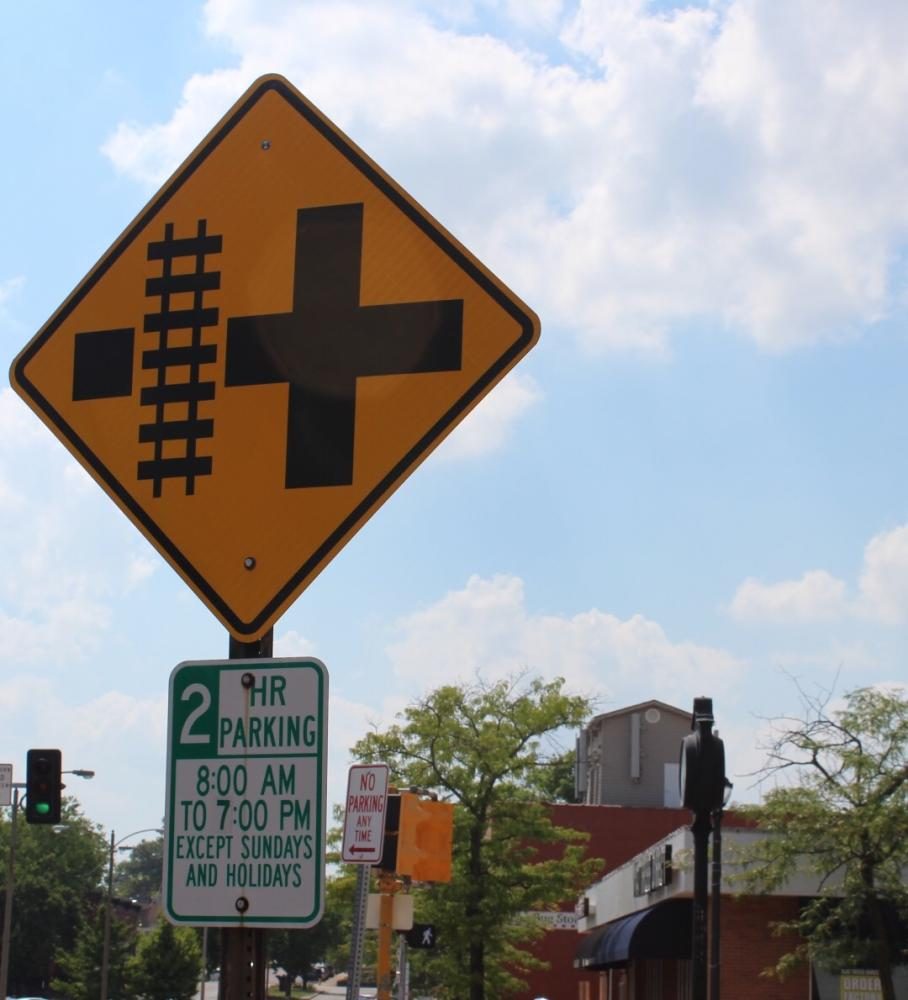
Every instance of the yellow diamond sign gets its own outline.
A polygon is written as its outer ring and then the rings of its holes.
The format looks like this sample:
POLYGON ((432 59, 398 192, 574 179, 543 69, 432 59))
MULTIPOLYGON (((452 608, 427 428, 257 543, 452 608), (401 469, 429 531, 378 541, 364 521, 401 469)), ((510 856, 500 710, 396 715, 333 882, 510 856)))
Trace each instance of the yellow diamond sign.
POLYGON ((14 361, 10 379, 19 393, 235 636, 250 640, 261 636, 378 507, 539 338, 537 316, 281 76, 259 79, 197 148, 14 361))

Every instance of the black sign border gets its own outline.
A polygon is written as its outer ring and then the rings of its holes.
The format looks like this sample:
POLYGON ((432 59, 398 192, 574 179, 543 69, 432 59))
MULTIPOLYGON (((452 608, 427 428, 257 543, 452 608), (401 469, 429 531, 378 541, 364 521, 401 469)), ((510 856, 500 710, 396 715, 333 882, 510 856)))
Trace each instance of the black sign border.
POLYGON ((261 636, 277 618, 279 610, 308 577, 310 584, 331 557, 370 515, 461 417, 538 339, 538 322, 533 314, 525 310, 412 200, 337 128, 302 97, 283 77, 268 74, 255 83, 145 207, 140 214, 14 361, 10 378, 37 404, 47 417, 47 421, 83 459, 154 544, 179 569, 232 633, 246 640, 261 636), (259 100, 268 92, 276 92, 352 164, 519 325, 520 334, 511 347, 492 364, 357 505, 252 620, 243 621, 100 460, 95 453, 29 379, 25 371, 30 362, 123 253, 259 100))

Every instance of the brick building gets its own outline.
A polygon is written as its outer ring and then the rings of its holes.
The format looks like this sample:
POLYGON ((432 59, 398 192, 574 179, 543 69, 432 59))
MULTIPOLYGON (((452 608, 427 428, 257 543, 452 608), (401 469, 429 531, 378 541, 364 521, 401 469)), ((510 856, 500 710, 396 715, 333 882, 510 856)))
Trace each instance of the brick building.
MULTIPOLYGON (((562 995, 567 1000, 685 1000, 689 997, 693 879, 693 837, 686 824, 654 842, 586 891, 578 930, 586 934, 577 947, 576 965, 588 973, 596 969, 595 983, 586 977, 575 993, 562 995)), ((760 975, 797 941, 771 935, 769 923, 795 917, 801 897, 816 887, 794 880, 782 895, 734 898, 725 867, 720 921, 722 946, 720 993, 736 1000, 808 1000, 809 976, 806 968, 782 983, 760 975)), ((754 831, 736 825, 731 816, 723 832, 726 854, 733 855, 735 844, 757 835, 754 831)))
MULTIPOLYGON (((583 805, 552 804, 551 817, 554 824, 588 832, 587 856, 602 858, 604 875, 628 863, 636 854, 690 820, 689 812, 679 808, 678 769, 680 740, 690 732, 691 713, 654 699, 594 717, 578 736, 575 775, 577 796, 583 805)), ((579 970, 573 966, 579 938, 576 929, 575 900, 567 900, 559 919, 545 918, 546 934, 532 947, 535 955, 550 964, 550 969, 529 974, 527 989, 519 994, 516 1000, 533 1000, 539 996, 554 1000, 576 1000, 581 984, 598 984, 598 972, 579 970)), ((540 860, 557 856, 561 848, 546 845, 540 849, 540 860)))
MULTIPOLYGON (((689 1000, 694 838, 686 825, 657 841, 585 891, 578 929, 583 935, 576 951, 575 964, 585 973, 572 990, 562 990, 546 996, 551 1000, 689 1000)), ((737 1000, 837 1000, 848 995, 868 1000, 881 997, 874 970, 853 970, 839 974, 802 966, 784 981, 762 974, 799 943, 796 935, 775 935, 771 924, 795 918, 804 899, 817 893, 816 877, 799 872, 771 895, 735 896, 735 852, 764 833, 744 825, 731 814, 723 826, 723 853, 728 860, 723 867, 720 916, 720 995, 737 1000), (862 988, 850 991, 849 980, 859 981, 862 988)), ((896 987, 899 1000, 908 1000, 908 969, 899 969, 896 987)))
MULTIPOLYGON (((689 1000, 693 843, 690 812, 679 808, 678 765, 681 739, 691 731, 691 713, 654 699, 593 718, 577 739, 576 788, 581 805, 551 805, 552 822, 589 833, 587 856, 603 858, 602 878, 585 892, 579 905, 567 900, 559 914, 544 919, 547 931, 533 947, 534 954, 549 963, 550 969, 532 974, 518 1000, 689 1000)), ((769 925, 795 916, 802 900, 817 890, 807 878, 795 879, 783 891, 770 896, 735 897, 727 862, 722 884, 720 989, 722 997, 745 1000, 840 1000, 853 981, 859 983, 861 1000, 875 1000, 874 973, 859 969, 850 979, 819 970, 801 969, 784 982, 760 975, 796 942, 773 936, 769 925)), ((729 813, 724 828, 726 860, 732 857, 735 845, 760 834, 729 813)), ((908 970, 899 970, 898 1000, 908 1000, 908 970)), ((556 856, 558 848, 544 847, 540 858, 556 856)))

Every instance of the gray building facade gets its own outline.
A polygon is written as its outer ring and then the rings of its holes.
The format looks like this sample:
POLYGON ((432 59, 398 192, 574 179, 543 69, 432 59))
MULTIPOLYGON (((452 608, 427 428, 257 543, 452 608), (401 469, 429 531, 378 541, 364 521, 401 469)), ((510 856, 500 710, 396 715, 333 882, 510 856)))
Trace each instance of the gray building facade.
POLYGON ((575 783, 578 800, 586 804, 676 808, 680 806, 679 778, 680 740, 691 732, 691 713, 657 700, 651 700, 597 716, 581 731, 577 741, 575 783))

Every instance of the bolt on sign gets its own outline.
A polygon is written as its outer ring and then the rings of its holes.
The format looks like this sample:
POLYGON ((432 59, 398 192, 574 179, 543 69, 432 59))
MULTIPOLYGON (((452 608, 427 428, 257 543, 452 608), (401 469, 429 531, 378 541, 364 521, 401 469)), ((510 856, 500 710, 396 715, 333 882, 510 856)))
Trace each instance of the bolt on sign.
POLYGON ((12 364, 12 385, 236 638, 260 637, 394 490, 539 339, 538 317, 284 78, 266 75, 251 87, 167 182, 12 364))
POLYGON ((172 922, 202 925, 299 928, 319 922, 324 904, 327 695, 328 679, 324 664, 315 658, 262 660, 194 661, 177 665, 170 677, 167 781, 163 879, 165 912, 172 922))

